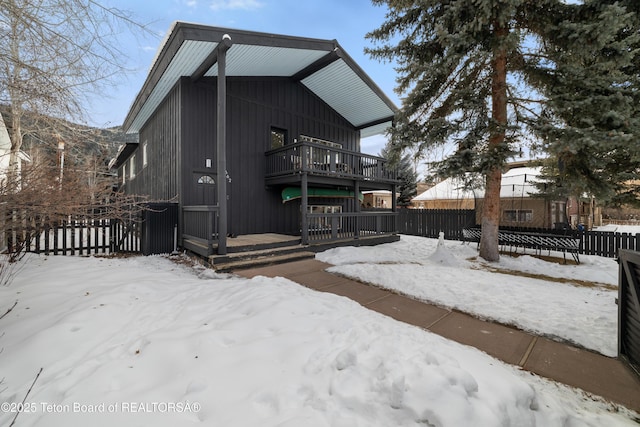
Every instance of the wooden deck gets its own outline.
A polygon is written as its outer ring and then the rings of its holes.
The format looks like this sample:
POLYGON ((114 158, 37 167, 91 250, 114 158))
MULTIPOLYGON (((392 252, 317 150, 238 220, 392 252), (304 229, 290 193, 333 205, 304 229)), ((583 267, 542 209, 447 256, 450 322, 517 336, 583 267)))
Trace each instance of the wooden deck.
POLYGON ((221 255, 213 254, 207 257, 209 264, 219 271, 230 271, 303 259, 314 257, 315 253, 339 246, 366 246, 393 242, 399 240, 399 235, 380 235, 364 237, 357 239, 346 239, 327 242, 320 242, 302 246, 300 237, 271 233, 264 234, 243 235, 227 239, 227 255, 221 255))

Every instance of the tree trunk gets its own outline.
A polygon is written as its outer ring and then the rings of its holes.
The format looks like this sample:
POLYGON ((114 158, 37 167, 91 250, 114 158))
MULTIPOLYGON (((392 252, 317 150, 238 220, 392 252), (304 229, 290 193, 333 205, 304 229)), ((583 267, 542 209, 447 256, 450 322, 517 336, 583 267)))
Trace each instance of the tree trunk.
MULTIPOLYGON (((494 22, 494 27, 499 46, 494 53, 492 64, 493 71, 492 76, 492 128, 489 140, 489 151, 502 152, 499 147, 504 144, 507 119, 507 85, 506 81, 507 65, 506 51, 499 39, 507 38, 508 29, 498 22, 494 22)), ((498 234, 500 215, 501 166, 503 162, 501 159, 493 164, 486 174, 486 185, 482 216, 482 233, 480 247, 480 256, 487 261, 494 262, 499 260, 499 249, 498 234)))
POLYGON ((9 135, 11 145, 10 148, 9 162, 7 171, 6 192, 10 194, 16 193, 20 188, 21 183, 20 170, 20 153, 22 145, 22 134, 20 114, 16 114, 15 108, 12 108, 12 124, 9 135))

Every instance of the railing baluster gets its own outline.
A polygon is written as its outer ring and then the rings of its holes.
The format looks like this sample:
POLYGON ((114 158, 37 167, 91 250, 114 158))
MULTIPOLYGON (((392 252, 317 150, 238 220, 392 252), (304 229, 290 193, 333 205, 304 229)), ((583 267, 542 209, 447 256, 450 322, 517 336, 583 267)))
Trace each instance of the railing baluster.
POLYGON ((387 161, 383 158, 362 153, 324 145, 317 142, 304 141, 291 144, 275 149, 266 152, 266 178, 275 178, 298 172, 307 172, 318 175, 338 175, 356 179, 388 183, 396 182, 396 171, 388 168, 387 161))
POLYGON ((342 213, 308 213, 307 216, 309 227, 309 241, 319 242, 320 241, 330 241, 340 239, 349 239, 362 238, 377 235, 389 235, 398 233, 396 223, 397 217, 397 213, 391 212, 344 212, 342 213))

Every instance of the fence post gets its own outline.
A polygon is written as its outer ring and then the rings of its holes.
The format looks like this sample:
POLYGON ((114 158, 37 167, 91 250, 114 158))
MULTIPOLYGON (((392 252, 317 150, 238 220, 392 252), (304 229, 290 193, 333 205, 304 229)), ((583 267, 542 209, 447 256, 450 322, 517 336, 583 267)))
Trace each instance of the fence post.
POLYGON ((84 223, 85 221, 81 219, 79 224, 80 226, 78 229, 79 241, 78 239, 79 244, 78 245, 79 251, 79 255, 83 255, 84 250, 84 246, 83 242, 84 238, 84 223))
POLYGON ((115 248, 116 234, 116 220, 114 219, 110 219, 109 222, 109 252, 113 254, 114 253, 116 252, 115 248))

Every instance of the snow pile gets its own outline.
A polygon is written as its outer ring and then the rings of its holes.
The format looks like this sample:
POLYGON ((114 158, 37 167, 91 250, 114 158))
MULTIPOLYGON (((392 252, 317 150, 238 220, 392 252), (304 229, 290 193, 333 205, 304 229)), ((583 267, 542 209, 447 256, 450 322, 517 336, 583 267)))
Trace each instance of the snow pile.
POLYGON ((160 257, 120 259, 57 257, 30 257, 29 264, 9 287, 0 288, 1 311, 18 299, 18 306, 0 322, 1 372, 0 402, 8 403, 0 414, 0 425, 9 425, 14 416, 10 407, 22 401, 39 368, 45 368, 27 399, 29 411, 20 414, 16 426, 86 426, 173 426, 204 425, 237 426, 457 426, 464 425, 501 426, 618 426, 635 425, 626 411, 615 413, 605 404, 584 397, 570 389, 521 372, 478 351, 374 313, 345 298, 307 289, 286 280, 258 277, 251 280, 210 276, 160 257))
POLYGON ((439 235, 438 243, 436 247, 436 251, 428 258, 431 262, 451 267, 458 267, 460 264, 457 259, 445 245, 444 236, 444 232, 440 232, 439 235))
POLYGON ((441 247, 436 247, 437 240, 403 235, 401 241, 366 249, 356 248, 327 251, 317 255, 319 260, 338 265, 328 269, 333 272, 413 296, 419 299, 511 325, 539 334, 566 340, 609 356, 617 356, 617 305, 615 304, 618 266, 615 260, 598 257, 581 256, 581 265, 563 265, 526 256, 515 258, 503 255, 497 264, 483 264, 477 257, 475 246, 452 241, 446 243, 446 256, 456 261, 439 262, 441 247), (487 271, 497 268, 572 280, 596 281, 608 286, 585 287, 575 284, 487 271), (371 257, 375 262, 364 262, 365 257, 371 257), (435 249, 435 259, 428 255, 435 249), (396 262, 398 258, 405 258, 406 262, 396 262))

